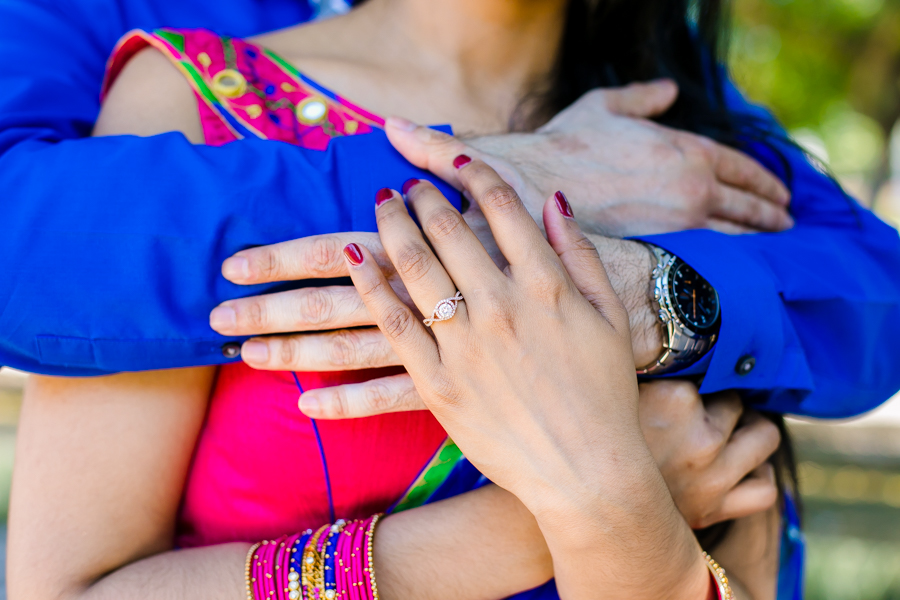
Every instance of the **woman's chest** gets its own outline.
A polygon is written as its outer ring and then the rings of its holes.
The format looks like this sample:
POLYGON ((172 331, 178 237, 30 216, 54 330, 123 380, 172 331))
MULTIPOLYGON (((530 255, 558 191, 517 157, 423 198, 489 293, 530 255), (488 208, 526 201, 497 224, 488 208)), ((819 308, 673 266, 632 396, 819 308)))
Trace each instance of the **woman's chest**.
POLYGON ((241 540, 250 541, 318 526, 335 518, 361 518, 385 510, 402 498, 444 442, 447 436, 431 414, 423 411, 341 421, 312 421, 298 410, 299 385, 307 389, 363 380, 382 373, 370 372, 297 374, 254 371, 240 363, 221 368, 187 481, 179 523, 178 546, 186 547, 241 540))

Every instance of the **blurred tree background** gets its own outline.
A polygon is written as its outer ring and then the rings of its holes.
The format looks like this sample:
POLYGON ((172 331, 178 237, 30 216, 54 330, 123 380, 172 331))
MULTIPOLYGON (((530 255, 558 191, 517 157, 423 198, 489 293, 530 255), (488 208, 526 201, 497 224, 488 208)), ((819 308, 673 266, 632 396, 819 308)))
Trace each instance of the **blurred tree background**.
POLYGON ((867 205, 874 206, 888 220, 900 223, 900 191, 890 181, 900 179, 900 134, 894 130, 900 116, 900 0, 733 0, 734 26, 731 42, 731 68, 737 83, 755 100, 771 107, 798 142, 829 165, 850 193, 867 205), (890 149, 892 138, 896 149, 892 162, 890 149))
MULTIPOLYGON (((848 192, 896 227, 900 220, 900 0, 733 0, 734 29, 731 40, 730 65, 736 82, 752 100, 770 107, 795 139, 830 168, 848 192)), ((846 426, 792 424, 800 461, 800 486, 805 506, 804 527, 808 541, 807 599, 813 600, 855 600, 900 599, 900 420, 890 425, 846 426)))

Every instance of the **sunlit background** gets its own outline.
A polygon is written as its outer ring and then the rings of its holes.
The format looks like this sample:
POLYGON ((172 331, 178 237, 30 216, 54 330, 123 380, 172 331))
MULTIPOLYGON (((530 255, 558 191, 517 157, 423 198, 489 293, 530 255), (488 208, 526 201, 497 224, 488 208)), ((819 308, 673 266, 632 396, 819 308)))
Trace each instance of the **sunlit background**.
MULTIPOLYGON (((735 29, 732 40, 731 65, 736 80, 752 99, 770 106, 796 140, 830 168, 849 192, 893 225, 900 224, 900 0, 736 0, 734 5, 735 29)), ((808 599, 849 600, 900 599, 900 398, 859 421, 843 425, 791 422, 791 429, 799 451, 801 488, 805 506, 805 528, 809 543, 808 599)), ((5 522, 23 375, 0 369, 0 522, 5 522)), ((4 597, 3 573, 0 569, 0 598, 4 597)))
MULTIPOLYGON (((771 107, 797 141, 828 166, 850 193, 895 226, 900 224, 900 0, 735 0, 735 28, 731 43, 731 67, 738 83, 752 99, 771 107)), ((809 545, 807 592, 808 599, 851 600, 900 598, 900 399, 852 425, 792 424, 800 455, 800 483, 806 510, 804 524, 809 545)))

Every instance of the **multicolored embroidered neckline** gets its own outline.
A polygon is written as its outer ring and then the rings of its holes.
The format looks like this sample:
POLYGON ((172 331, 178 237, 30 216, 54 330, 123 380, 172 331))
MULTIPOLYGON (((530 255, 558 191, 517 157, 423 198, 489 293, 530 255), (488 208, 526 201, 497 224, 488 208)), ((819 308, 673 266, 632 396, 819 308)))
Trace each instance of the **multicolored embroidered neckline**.
POLYGON ((207 30, 182 30, 160 29, 152 32, 132 31, 121 40, 112 56, 103 89, 105 94, 112 82, 131 57, 145 47, 152 46, 166 55, 183 74, 201 102, 201 115, 208 144, 216 145, 251 137, 290 143, 311 149, 325 150, 333 137, 367 133, 384 125, 383 119, 317 84, 275 53, 240 39, 219 35, 207 30))

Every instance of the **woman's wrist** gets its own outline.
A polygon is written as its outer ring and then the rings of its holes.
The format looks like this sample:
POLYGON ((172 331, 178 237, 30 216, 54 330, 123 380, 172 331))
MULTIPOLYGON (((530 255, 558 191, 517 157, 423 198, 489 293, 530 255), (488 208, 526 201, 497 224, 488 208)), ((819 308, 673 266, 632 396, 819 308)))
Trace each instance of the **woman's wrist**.
MULTIPOLYGON (((696 538, 678 511, 654 462, 647 451, 647 456, 635 453, 630 461, 613 461, 623 469, 615 473, 610 466, 594 491, 584 485, 575 493, 549 493, 533 503, 535 517, 549 547, 556 570, 557 582, 564 586, 568 569, 580 564, 583 570, 602 565, 611 578, 602 581, 624 591, 622 597, 653 593, 655 597, 691 600, 706 600, 710 587, 709 571, 696 538), (603 486, 602 481, 616 481, 616 486, 603 486), (655 574, 652 578, 645 577, 648 572, 655 574)), ((572 581, 584 581, 583 573, 573 574, 572 581)), ((580 597, 576 589, 571 597, 580 597)))

